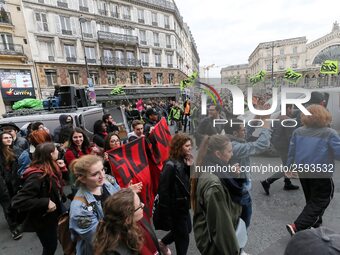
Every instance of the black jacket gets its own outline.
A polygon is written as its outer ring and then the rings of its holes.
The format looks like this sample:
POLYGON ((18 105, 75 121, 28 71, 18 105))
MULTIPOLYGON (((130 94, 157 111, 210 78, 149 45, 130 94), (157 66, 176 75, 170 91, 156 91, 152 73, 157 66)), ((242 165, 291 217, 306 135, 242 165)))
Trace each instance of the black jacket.
POLYGON ((31 173, 25 180, 23 188, 13 197, 12 202, 12 207, 20 212, 20 213, 25 214, 24 227, 24 232, 35 232, 39 230, 49 228, 56 225, 59 217, 62 213, 62 204, 60 198, 60 193, 58 188, 54 179, 47 176, 42 178, 42 173, 31 173), (56 204, 57 208, 54 212, 48 213, 47 212, 49 201, 50 200, 56 204))

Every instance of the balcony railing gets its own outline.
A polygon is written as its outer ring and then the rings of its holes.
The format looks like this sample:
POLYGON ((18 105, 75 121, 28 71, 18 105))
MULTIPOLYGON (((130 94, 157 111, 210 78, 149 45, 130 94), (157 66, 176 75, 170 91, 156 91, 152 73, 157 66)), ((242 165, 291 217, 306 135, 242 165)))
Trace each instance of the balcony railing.
POLYGON ((144 25, 145 21, 144 19, 138 19, 138 20, 139 23, 143 23, 144 25))
POLYGON ((109 66, 114 66, 131 67, 137 67, 141 66, 141 61, 136 59, 130 59, 114 57, 101 57, 102 65, 109 66))
POLYGON ((158 26, 158 22, 152 22, 153 27, 154 26, 158 26))
POLYGON ((57 1, 57 6, 60 7, 64 8, 68 8, 68 3, 64 3, 64 2, 57 1))
POLYGON ((12 23, 11 16, 9 12, 6 12, 6 15, 0 16, 0 23, 8 24, 12 25, 12 23))
POLYGON ((55 60, 54 56, 48 56, 48 60, 51 61, 55 61, 55 60))
POLYGON ((107 11, 105 10, 99 9, 98 11, 100 15, 107 16, 107 11))
POLYGON ((72 31, 70 30, 66 30, 62 29, 62 34, 65 35, 72 35, 72 31))
POLYGON ((111 17, 118 18, 119 18, 119 13, 117 12, 111 12, 111 17))
POLYGON ((89 12, 89 7, 81 6, 79 6, 79 10, 83 12, 89 12))
POLYGON ((22 45, 14 44, 6 44, 0 43, 0 54, 3 55, 22 55, 24 54, 23 47, 22 45))
POLYGON ((155 66, 157 67, 161 67, 161 63, 156 63, 155 66))
POLYGON ((83 33, 83 36, 87 38, 93 38, 93 34, 89 33, 83 33))
POLYGON ((170 25, 169 24, 165 24, 165 28, 169 29, 170 27, 170 25))
POLYGON ((168 66, 167 64, 168 68, 173 68, 173 64, 168 64, 168 66))
POLYGON ((87 62, 91 64, 95 64, 97 62, 96 59, 87 58, 87 62))
POLYGON ((172 48, 172 45, 168 44, 167 43, 166 48, 172 48))
POLYGON ((149 63, 147 62, 142 62, 142 66, 149 66, 149 63))
POLYGON ((76 57, 66 57, 66 61, 69 62, 76 62, 77 61, 76 57))
POLYGON ((136 45, 138 44, 138 38, 137 36, 127 35, 115 33, 100 31, 98 31, 98 40, 102 42, 110 42, 123 44, 136 45))
POLYGON ((123 17, 123 19, 127 20, 131 20, 131 15, 124 14, 123 17))
POLYGON ((160 45, 160 44, 155 42, 154 45, 155 47, 159 47, 160 45))

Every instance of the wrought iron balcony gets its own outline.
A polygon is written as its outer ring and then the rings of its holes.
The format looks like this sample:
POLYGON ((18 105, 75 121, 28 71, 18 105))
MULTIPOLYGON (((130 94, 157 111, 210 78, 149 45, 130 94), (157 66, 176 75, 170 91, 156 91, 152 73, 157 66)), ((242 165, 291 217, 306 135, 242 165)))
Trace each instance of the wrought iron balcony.
POLYGON ((69 62, 76 62, 77 60, 77 58, 75 57, 66 57, 66 61, 69 62))
POLYGON ((131 15, 124 14, 123 17, 123 19, 127 20, 131 20, 131 15))
POLYGON ((152 22, 153 27, 154 26, 158 26, 158 22, 152 22))
POLYGON ((86 38, 93 38, 93 34, 91 33, 83 33, 83 36, 86 38))
POLYGON ((98 31, 98 40, 101 42, 107 42, 120 44, 137 45, 138 43, 138 38, 137 36, 127 35, 115 33, 100 31, 98 31))
POLYGON ((143 23, 144 25, 145 21, 144 19, 138 19, 138 20, 139 23, 143 23))
POLYGON ((95 64, 97 62, 96 59, 93 59, 87 58, 87 62, 91 64, 95 64))
POLYGON ((146 41, 142 41, 141 39, 140 44, 143 45, 147 45, 147 42, 146 41))
POLYGON ((167 64, 168 68, 173 68, 173 64, 168 64, 168 66, 167 64))
POLYGON ((166 23, 165 28, 170 29, 170 25, 168 23, 167 25, 166 23))
POLYGON ((98 11, 100 15, 107 16, 107 11, 106 10, 98 9, 98 11))
POLYGON ((114 57, 102 57, 101 60, 103 66, 113 66, 130 67, 140 67, 141 65, 141 61, 136 59, 130 59, 114 57))
POLYGON ((72 31, 70 30, 66 30, 62 29, 62 34, 65 35, 72 35, 72 31))
POLYGON ((111 17, 118 18, 119 18, 119 13, 117 12, 112 12, 111 10, 111 17))
POLYGON ((57 1, 57 6, 60 7, 64 8, 68 8, 68 3, 57 1))
POLYGON ((0 55, 24 55, 23 47, 22 45, 14 44, 6 44, 0 43, 0 55))
POLYGON ((55 60, 54 56, 48 56, 48 60, 51 61, 55 61, 55 60))
POLYGON ((142 62, 142 66, 149 66, 149 63, 147 62, 142 62))
POLYGON ((160 43, 155 42, 154 45, 155 47, 159 47, 160 45, 160 43))
POLYGON ((0 23, 12 25, 12 23, 11 16, 9 12, 4 12, 6 13, 2 13, 4 14, 0 16, 0 23))
POLYGON ((161 63, 156 63, 155 66, 157 67, 161 67, 161 63))
POLYGON ((89 12, 89 7, 81 6, 79 6, 79 10, 83 12, 89 12))

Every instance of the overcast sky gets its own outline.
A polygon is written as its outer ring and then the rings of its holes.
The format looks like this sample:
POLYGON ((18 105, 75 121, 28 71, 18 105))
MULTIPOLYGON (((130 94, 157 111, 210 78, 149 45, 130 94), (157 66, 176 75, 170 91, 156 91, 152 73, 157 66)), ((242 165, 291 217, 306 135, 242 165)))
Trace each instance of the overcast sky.
MULTIPOLYGON (((340 22, 340 0, 329 0, 325 1, 317 0, 261 0, 257 1, 251 0, 237 0, 233 1, 227 0, 175 0, 176 3, 185 22, 189 25, 197 45, 200 58, 200 66, 206 66, 212 64, 219 66, 247 63, 249 56, 259 43, 269 41, 303 36, 307 37, 308 43, 331 32, 334 21, 340 22)), ((212 68, 209 74, 211 78, 216 77, 220 77, 220 68, 212 68)))

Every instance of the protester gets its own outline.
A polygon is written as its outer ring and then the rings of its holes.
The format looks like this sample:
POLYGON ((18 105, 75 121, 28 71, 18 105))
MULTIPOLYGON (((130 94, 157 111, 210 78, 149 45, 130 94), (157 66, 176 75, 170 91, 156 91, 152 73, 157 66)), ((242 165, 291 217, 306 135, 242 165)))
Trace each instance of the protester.
POLYGON ((0 135, 0 202, 4 212, 5 217, 14 240, 18 240, 23 236, 18 226, 17 217, 17 213, 11 206, 11 201, 13 197, 19 189, 20 182, 19 177, 17 173, 18 167, 18 163, 17 158, 13 149, 13 138, 10 132, 1 132, 0 135))
POLYGON ((145 117, 144 133, 147 137, 149 135, 152 130, 159 120, 159 117, 157 112, 154 108, 150 108, 146 110, 145 117))
MULTIPOLYGON (((273 144, 281 159, 283 167, 287 165, 287 161, 289 145, 290 140, 293 130, 294 132, 294 127, 284 126, 280 123, 283 121, 293 117, 293 105, 287 104, 286 109, 286 113, 287 115, 279 117, 279 121, 274 122, 271 142, 273 144)), ((271 176, 265 180, 261 181, 261 184, 264 189, 266 194, 269 195, 270 185, 279 179, 284 177, 284 190, 294 190, 299 189, 299 186, 292 184, 291 179, 286 176, 283 171, 275 173, 271 176)))
POLYGON ((136 222, 140 221, 143 217, 143 212, 144 204, 140 202, 139 196, 130 189, 122 189, 106 200, 104 207, 104 219, 99 223, 94 241, 94 254, 99 255, 106 254, 106 255, 129 254, 140 254, 144 242, 143 231, 136 222))
POLYGON ((54 141, 57 143, 63 143, 60 138, 60 134, 61 134, 63 129, 72 129, 73 127, 73 119, 71 115, 67 115, 61 114, 59 117, 60 126, 59 126, 55 129, 53 133, 54 141))
MULTIPOLYGON (((70 211, 70 228, 74 240, 77 240, 76 251, 76 255, 92 255, 93 253, 92 243, 95 231, 100 220, 104 218, 102 206, 106 199, 111 195, 121 189, 120 188, 113 176, 105 175, 104 170, 103 161, 100 157, 93 155, 86 155, 73 161, 70 167, 76 179, 76 184, 79 188, 71 204, 70 211)), ((130 186, 135 192, 140 192, 143 183, 138 183, 130 186)))
POLYGON ((10 123, 5 123, 0 125, 0 130, 4 132, 9 132, 11 135, 13 139, 13 146, 20 150, 20 152, 24 151, 24 150, 28 149, 29 145, 26 139, 22 137, 18 136, 18 132, 20 132, 20 129, 12 122, 8 122, 10 123))
POLYGON ((164 224, 170 226, 170 231, 159 243, 161 251, 165 255, 171 254, 168 245, 175 241, 176 253, 179 255, 183 255, 187 254, 189 243, 189 237, 192 227, 189 211, 190 205, 190 189, 189 185, 190 173, 190 167, 193 163, 193 157, 191 153, 192 145, 192 140, 187 134, 176 134, 171 140, 169 160, 165 164, 161 174, 158 193, 159 197, 159 212, 158 216, 160 221, 164 224))
POLYGON ((143 131, 144 133, 144 125, 142 121, 138 120, 134 120, 133 122, 132 120, 132 127, 133 131, 128 134, 128 142, 130 142, 143 136, 144 136, 143 131))
POLYGON ((335 165, 334 160, 340 160, 340 138, 336 131, 328 127, 332 120, 330 113, 322 105, 310 105, 307 109, 312 115, 301 115, 301 122, 303 126, 294 131, 290 143, 288 158, 287 164, 298 173, 300 181, 306 200, 306 204, 299 216, 293 223, 286 226, 288 231, 292 235, 299 231, 313 227, 319 227, 322 223, 322 217, 330 202, 333 196, 334 190, 334 186, 332 178, 335 165))
POLYGON ((79 128, 75 128, 71 134, 69 140, 69 148, 66 150, 65 157, 66 164, 69 166, 72 162, 75 159, 79 158, 84 155, 91 154, 95 154, 100 153, 100 150, 95 146, 91 146, 91 145, 88 138, 83 130, 79 128))
POLYGON ((172 107, 168 116, 168 122, 171 124, 175 124, 175 133, 178 133, 182 128, 182 115, 183 113, 178 104, 179 103, 175 103, 173 107, 172 107))
MULTIPOLYGON (((225 135, 214 135, 210 137, 206 136, 203 140, 198 153, 195 169, 195 175, 191 180, 191 202, 194 213, 193 222, 194 233, 197 247, 202 255, 229 254, 239 254, 240 249, 236 235, 235 230, 240 218, 242 209, 241 202, 243 186, 238 182, 237 175, 231 171, 210 173, 204 169, 214 166, 228 166, 228 162, 233 155, 231 142, 225 135)), ((237 166, 233 166, 236 172, 238 171, 237 166)))
POLYGON ((113 149, 117 148, 121 146, 121 141, 118 135, 114 133, 110 133, 107 137, 105 141, 104 150, 104 162, 105 170, 106 174, 108 174, 112 175, 111 165, 110 164, 108 154, 107 152, 113 149))
POLYGON ((103 115, 102 119, 106 125, 107 127, 107 132, 109 133, 113 132, 117 132, 117 133, 119 132, 119 128, 118 127, 113 119, 112 115, 108 113, 103 115))
POLYGON ((186 130, 188 124, 189 126, 189 131, 191 127, 190 126, 189 120, 191 112, 191 104, 189 99, 187 99, 184 104, 183 107, 183 118, 184 126, 183 131, 185 134, 186 130))
POLYGON ((94 123, 93 132, 94 132, 93 141, 96 145, 102 148, 104 148, 104 146, 105 140, 108 134, 107 131, 107 126, 104 121, 100 120, 98 120, 94 123))
MULTIPOLYGON (((245 128, 240 120, 236 119, 231 119, 233 125, 227 129, 229 130, 228 138, 231 140, 232 144, 233 155, 228 164, 238 164, 244 167, 250 166, 250 156, 256 155, 262 153, 267 150, 270 146, 270 140, 271 136, 270 123, 269 121, 264 121, 263 127, 259 128, 260 132, 259 136, 257 140, 253 142, 246 142, 245 137, 245 128)), ((251 182, 249 174, 245 172, 240 174, 240 178, 244 178, 243 186, 241 203, 242 207, 242 212, 241 217, 245 222, 247 229, 250 225, 251 218, 252 212, 252 202, 250 194, 251 186, 251 182)))
POLYGON ((66 170, 66 164, 62 161, 57 161, 58 157, 58 151, 53 143, 44 143, 38 145, 34 153, 34 158, 29 168, 25 171, 23 176, 24 182, 24 186, 13 199, 12 204, 14 208, 26 213, 26 217, 23 224, 24 230, 26 232, 36 232, 39 239, 43 247, 42 255, 54 255, 57 248, 57 226, 59 216, 63 213, 64 209, 60 198, 64 197, 62 188, 63 184, 61 171, 66 170))

